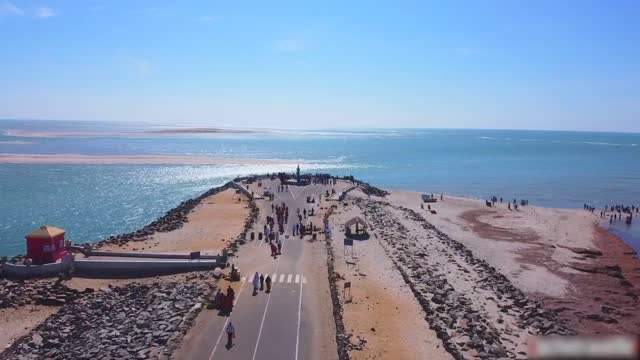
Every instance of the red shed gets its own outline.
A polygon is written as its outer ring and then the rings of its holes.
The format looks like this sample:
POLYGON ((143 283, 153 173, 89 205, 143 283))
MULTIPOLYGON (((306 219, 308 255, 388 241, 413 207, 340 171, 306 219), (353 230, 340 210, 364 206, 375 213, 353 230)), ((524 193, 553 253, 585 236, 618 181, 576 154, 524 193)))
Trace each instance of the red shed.
POLYGON ((67 252, 65 248, 64 239, 65 230, 54 227, 45 225, 25 236, 27 243, 27 257, 33 260, 33 264, 37 264, 52 263, 63 257, 67 252))

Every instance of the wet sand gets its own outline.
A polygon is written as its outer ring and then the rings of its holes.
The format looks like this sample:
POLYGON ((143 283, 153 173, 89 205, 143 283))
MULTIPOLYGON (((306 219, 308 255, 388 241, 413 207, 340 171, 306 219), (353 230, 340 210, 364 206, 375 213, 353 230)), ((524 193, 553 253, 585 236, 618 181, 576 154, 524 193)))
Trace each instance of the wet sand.
POLYGON ((294 161, 263 159, 245 159, 193 156, 151 155, 91 155, 69 154, 14 154, 2 153, 0 156, 0 163, 27 164, 91 164, 100 165, 123 164, 147 164, 168 165, 172 164, 179 165, 205 165, 220 164, 253 165, 292 164, 298 164, 298 161, 294 161))

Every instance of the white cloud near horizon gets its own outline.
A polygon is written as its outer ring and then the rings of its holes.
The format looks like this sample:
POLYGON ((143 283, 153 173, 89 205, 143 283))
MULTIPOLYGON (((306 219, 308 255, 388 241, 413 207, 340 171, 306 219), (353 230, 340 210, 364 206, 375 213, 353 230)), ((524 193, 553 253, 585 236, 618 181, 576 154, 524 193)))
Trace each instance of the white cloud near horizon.
POLYGON ((8 0, 5 0, 0 3, 0 15, 15 16, 20 16, 24 15, 24 11, 8 0))
POLYGON ((54 17, 58 15, 58 12, 48 7, 40 7, 35 10, 34 16, 37 18, 44 19, 54 17))

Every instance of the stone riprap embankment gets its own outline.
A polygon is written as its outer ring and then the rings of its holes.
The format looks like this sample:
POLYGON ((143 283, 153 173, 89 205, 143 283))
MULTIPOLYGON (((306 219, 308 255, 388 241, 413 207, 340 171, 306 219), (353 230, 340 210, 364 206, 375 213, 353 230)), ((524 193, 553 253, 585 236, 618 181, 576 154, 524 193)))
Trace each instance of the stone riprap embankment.
POLYGON ((420 214, 410 209, 394 206, 387 203, 355 198, 356 203, 364 213, 376 236, 427 314, 426 319, 442 341, 446 350, 457 359, 470 358, 492 359, 497 358, 526 359, 526 337, 530 334, 573 334, 558 319, 555 313, 545 309, 539 304, 529 299, 504 276, 486 262, 477 258, 463 244, 450 238, 424 219, 420 214))
POLYGON ((242 231, 235 240, 229 243, 225 248, 229 256, 235 256, 235 254, 238 250, 240 246, 245 244, 247 240, 247 235, 253 230, 256 223, 259 217, 259 207, 252 200, 249 204, 250 211, 246 220, 242 231))
POLYGON ((371 196, 384 197, 390 194, 389 193, 389 192, 370 185, 370 184, 366 183, 362 183, 360 187, 362 192, 367 195, 371 196))
POLYGON ((3 279, 0 282, 0 309, 7 308, 16 308, 27 305, 61 306, 82 296, 84 292, 65 286, 59 282, 61 281, 44 279, 42 280, 34 280, 14 281, 3 279))
POLYGON ((199 307, 212 290, 203 282, 162 282, 147 284, 131 284, 123 287, 107 288, 91 292, 65 305, 56 313, 28 334, 15 342, 0 355, 0 359, 151 359, 162 359, 169 358, 174 348, 179 342, 197 314, 199 307))
MULTIPOLYGON (((332 239, 330 235, 325 236, 325 243, 327 254, 327 267, 331 298, 333 307, 333 314, 336 330, 336 339, 338 358, 340 360, 349 360, 350 358, 348 351, 351 347, 352 344, 350 338, 346 333, 343 317, 343 309, 340 300, 340 295, 337 284, 340 276, 335 270, 335 257, 332 239)), ((329 219, 336 207, 334 205, 327 210, 323 218, 324 227, 327 228, 329 219)))

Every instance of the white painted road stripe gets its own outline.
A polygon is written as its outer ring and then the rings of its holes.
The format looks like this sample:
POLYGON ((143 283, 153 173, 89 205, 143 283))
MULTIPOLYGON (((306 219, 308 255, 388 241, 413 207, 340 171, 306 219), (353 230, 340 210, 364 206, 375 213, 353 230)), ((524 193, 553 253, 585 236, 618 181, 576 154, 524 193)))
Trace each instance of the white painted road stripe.
MULTIPOLYGON (((270 301, 270 298, 272 294, 270 291, 267 297, 267 301, 263 315, 258 334, 258 338, 257 338, 252 359, 253 360, 255 360, 260 341, 264 323, 269 305, 270 301)), ((277 259, 275 269, 277 273, 277 271, 279 266, 280 258, 277 259)), ((282 244, 283 248, 286 243, 286 241, 283 241, 282 244)), ((274 281, 276 273, 274 273, 274 281)), ((227 320, 229 319, 228 317, 227 320)))
POLYGON ((242 277, 241 280, 241 282, 246 282, 247 278, 246 277, 242 277))
POLYGON ((299 283, 300 279, 300 275, 298 274, 296 274, 295 278, 295 282, 296 284, 299 283))
POLYGON ((277 282, 277 274, 275 273, 273 273, 271 277, 272 281, 273 282, 277 282))
POLYGON ((287 283, 291 283, 292 279, 292 274, 288 274, 287 279, 287 283))
MULTIPOLYGON (((299 348, 299 338, 300 328, 301 312, 302 292, 303 285, 301 282, 300 285, 299 301, 298 316, 297 326, 296 341, 296 345, 295 360, 298 360, 299 348)), ((297 282, 297 275, 296 277, 296 284, 297 282)))
POLYGON ((306 277, 302 276, 302 283, 306 284, 307 282, 307 281, 306 277))
POLYGON ((284 280, 285 274, 280 274, 279 282, 282 283, 284 280))

